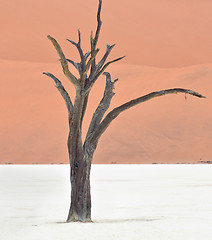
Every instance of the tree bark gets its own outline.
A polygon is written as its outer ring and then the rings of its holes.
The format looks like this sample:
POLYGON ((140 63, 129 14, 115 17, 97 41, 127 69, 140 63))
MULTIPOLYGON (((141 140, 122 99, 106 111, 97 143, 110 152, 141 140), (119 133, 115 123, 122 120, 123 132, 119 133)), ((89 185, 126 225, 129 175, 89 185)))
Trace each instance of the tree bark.
POLYGON ((74 107, 72 115, 69 126, 70 129, 68 141, 68 146, 70 162, 70 171, 71 193, 71 202, 67 222, 72 222, 76 221, 85 222, 91 222, 91 204, 90 181, 90 171, 91 167, 92 155, 87 154, 90 151, 86 151, 83 147, 81 129, 81 119, 83 116, 83 107, 86 100, 86 96, 82 96, 78 91, 75 100, 74 107))
POLYGON ((79 160, 79 164, 74 164, 76 165, 71 167, 71 200, 69 212, 67 220, 67 222, 79 221, 82 222, 90 222, 91 220, 91 203, 90 182, 90 170, 91 166, 89 162, 84 161, 80 162, 79 160))

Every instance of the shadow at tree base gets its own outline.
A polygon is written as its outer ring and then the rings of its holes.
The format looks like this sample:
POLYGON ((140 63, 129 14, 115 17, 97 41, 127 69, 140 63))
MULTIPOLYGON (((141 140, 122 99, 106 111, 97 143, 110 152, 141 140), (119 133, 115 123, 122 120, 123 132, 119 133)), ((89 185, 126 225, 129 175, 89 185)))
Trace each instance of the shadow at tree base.
POLYGON ((162 217, 154 218, 136 218, 120 219, 107 219, 97 220, 93 220, 94 223, 117 223, 132 222, 147 222, 161 220, 165 217, 160 216, 162 217))
MULTIPOLYGON (((88 224, 90 224, 88 223, 96 224, 119 223, 129 222, 127 223, 134 222, 148 222, 161 220, 165 217, 161 216, 160 217, 154 218, 135 218, 119 219, 103 219, 99 220, 95 219, 90 222, 84 222, 88 224)), ((85 223, 83 222, 68 222, 62 221, 60 222, 56 222, 57 224, 72 223, 85 223)))

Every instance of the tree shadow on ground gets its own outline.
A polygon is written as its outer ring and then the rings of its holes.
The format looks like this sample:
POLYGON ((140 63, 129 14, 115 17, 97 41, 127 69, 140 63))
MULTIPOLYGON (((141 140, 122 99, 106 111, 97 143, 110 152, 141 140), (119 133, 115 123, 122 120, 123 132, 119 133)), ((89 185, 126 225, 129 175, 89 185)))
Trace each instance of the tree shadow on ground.
POLYGON ((117 223, 132 222, 147 222, 160 220, 164 217, 160 217, 156 218, 136 218, 120 219, 105 219, 97 220, 93 220, 94 223, 117 223))
MULTIPOLYGON (((120 223, 129 222, 127 223, 134 222, 148 222, 161 220, 165 217, 161 216, 160 217, 154 218, 134 218, 118 219, 94 219, 94 220, 90 222, 86 222, 88 223, 105 224, 116 223, 120 223)), ((59 222, 55 222, 58 224, 71 223, 71 222, 66 222, 63 221, 59 222)), ((73 223, 75 222, 72 222, 72 224, 73 223)), ((79 223, 81 222, 76 222, 79 223)))

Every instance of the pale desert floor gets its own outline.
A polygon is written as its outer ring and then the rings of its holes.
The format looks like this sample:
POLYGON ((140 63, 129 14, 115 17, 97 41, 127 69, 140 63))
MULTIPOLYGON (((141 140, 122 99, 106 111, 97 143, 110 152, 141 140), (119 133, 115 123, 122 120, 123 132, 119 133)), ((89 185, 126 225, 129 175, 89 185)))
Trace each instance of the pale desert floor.
POLYGON ((69 202, 69 165, 0 165, 0 240, 7 240, 71 240, 102 240, 106 239, 129 240, 197 240, 212 240, 211 222, 212 218, 212 165, 92 165, 92 177, 93 223, 84 224, 80 223, 64 223, 67 214, 69 202))
MULTIPOLYGON (((201 99, 188 95, 185 101, 185 94, 175 94, 151 100, 135 107, 121 114, 110 126, 101 138, 94 157, 94 163, 110 164, 115 163, 128 164, 149 163, 195 163, 212 160, 212 150, 211 146, 212 138, 212 46, 212 1, 206 0, 169 1, 165 0, 103 0, 101 19, 103 23, 98 44, 99 52, 97 56, 97 62, 104 56, 107 43, 116 44, 107 61, 126 56, 123 60, 110 65, 107 69, 111 74, 112 80, 119 78, 114 90, 115 94, 108 112, 114 108, 126 102, 154 91, 172 88, 186 88, 199 92, 207 98, 201 99)), ((67 0, 63 1, 41 0, 1 0, 0 15, 1 30, 0 47, 0 71, 1 75, 0 104, 0 164, 10 163, 17 164, 51 164, 68 163, 68 154, 66 142, 68 135, 68 123, 66 107, 62 98, 55 87, 53 81, 41 73, 49 72, 58 77, 74 102, 75 89, 64 75, 58 59, 58 54, 47 37, 48 34, 57 39, 66 57, 75 61, 79 61, 78 51, 66 39, 78 41, 77 32, 80 28, 82 35, 82 46, 84 53, 90 50, 90 32, 96 30, 96 16, 98 4, 98 0, 81 1, 67 0)), ((85 136, 94 112, 102 98, 105 86, 105 76, 101 76, 94 86, 90 95, 88 106, 83 125, 83 137, 85 136)), ((78 77, 74 67, 70 65, 70 71, 78 77)))

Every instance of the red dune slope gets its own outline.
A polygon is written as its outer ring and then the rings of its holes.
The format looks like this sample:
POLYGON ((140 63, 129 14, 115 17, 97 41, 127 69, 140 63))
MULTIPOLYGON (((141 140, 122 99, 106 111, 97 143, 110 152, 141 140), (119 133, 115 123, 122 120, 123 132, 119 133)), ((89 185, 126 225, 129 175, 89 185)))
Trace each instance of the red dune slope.
MULTIPOLYGON (((115 64, 108 69, 114 78, 120 78, 116 85, 116 94, 112 102, 111 109, 124 102, 156 90, 175 87, 189 88, 206 95, 207 99, 199 99, 188 95, 186 100, 183 94, 164 96, 139 105, 120 115, 111 125, 101 139, 94 158, 94 163, 194 163, 212 160, 212 151, 211 147, 212 137, 212 86, 211 82, 212 76, 212 34, 210 30, 212 26, 212 2, 208 0, 203 1, 197 0, 177 1, 157 0, 126 1, 116 0, 103 0, 103 8, 102 17, 103 23, 99 46, 101 50, 100 55, 104 54, 106 43, 118 43, 111 55, 110 59, 124 55, 128 56, 122 62, 115 64)), ((55 50, 46 36, 50 34, 59 41, 67 57, 78 60, 77 51, 64 39, 69 38, 73 40, 77 39, 77 28, 81 29, 84 49, 89 50, 89 37, 91 29, 95 30, 96 20, 97 0, 87 0, 79 1, 67 0, 61 1, 55 0, 37 1, 27 0, 11 1, 1 0, 0 17, 1 28, 0 49, 0 69, 1 77, 0 100, 0 163, 68 163, 66 144, 68 129, 66 108, 62 98, 54 87, 54 83, 41 73, 48 70, 58 76, 73 96, 74 90, 67 80, 63 76, 55 50)), ((105 78, 100 78, 92 92, 85 121, 84 132, 85 132, 97 104, 103 94, 105 78)))
MULTIPOLYGON (((184 94, 164 96, 139 105, 121 114, 112 124, 102 137, 94 159, 94 163, 143 163, 162 162, 166 163, 185 162, 197 162, 201 159, 211 159, 211 121, 212 115, 210 110, 212 106, 211 93, 212 65, 199 65, 190 67, 170 69, 163 69, 123 64, 119 64, 111 70, 115 79, 119 75, 119 80, 116 84, 116 91, 111 108, 131 99, 155 90, 176 87, 184 87, 198 91, 207 96, 206 100, 188 96, 186 101, 184 94)), ((2 60, 0 64, 4 76, 0 93, 1 122, 0 127, 1 131, 0 142, 0 163, 60 163, 68 161, 66 143, 68 128, 66 107, 53 82, 48 78, 41 74, 43 70, 47 69, 58 76, 62 76, 60 68, 57 64, 50 64, 8 61, 2 60)), ((92 113, 101 97, 105 79, 101 77, 92 93, 86 118, 84 132, 89 124, 92 113)), ((69 82, 63 78, 67 90, 70 86, 69 82)), ((69 90, 72 95, 73 87, 69 90)))

